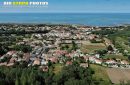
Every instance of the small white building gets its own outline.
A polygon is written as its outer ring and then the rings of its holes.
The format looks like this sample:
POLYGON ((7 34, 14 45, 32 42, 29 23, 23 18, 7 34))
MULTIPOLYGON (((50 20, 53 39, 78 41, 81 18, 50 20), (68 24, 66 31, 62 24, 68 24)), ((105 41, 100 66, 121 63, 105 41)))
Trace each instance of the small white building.
POLYGON ((102 64, 102 60, 99 59, 95 59, 95 63, 98 64, 102 64))
POLYGON ((115 64, 118 63, 114 60, 108 60, 104 63, 109 64, 115 64))

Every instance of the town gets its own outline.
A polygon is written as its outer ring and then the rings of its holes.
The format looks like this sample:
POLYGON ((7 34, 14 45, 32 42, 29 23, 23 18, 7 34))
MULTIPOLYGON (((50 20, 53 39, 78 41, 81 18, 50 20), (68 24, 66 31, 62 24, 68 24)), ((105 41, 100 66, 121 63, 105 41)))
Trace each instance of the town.
MULTIPOLYGON (((104 66, 116 68, 130 68, 130 65, 128 60, 124 60, 119 58, 109 59, 104 59, 102 58, 100 53, 96 52, 96 50, 97 50, 101 48, 102 49, 106 51, 106 55, 107 54, 119 55, 118 54, 122 55, 114 46, 110 40, 104 37, 102 37, 99 35, 94 34, 91 32, 98 30, 102 30, 102 28, 85 26, 67 25, 62 25, 46 26, 42 25, 37 26, 33 25, 17 25, 13 24, 15 25, 2 25, 0 26, 0 30, 9 31, 15 30, 16 31, 21 30, 28 31, 37 30, 41 31, 45 30, 49 30, 49 32, 44 34, 40 33, 22 35, 18 35, 12 34, 9 36, 11 39, 13 37, 18 39, 15 42, 15 44, 12 40, 13 44, 14 45, 8 46, 14 48, 16 47, 29 46, 31 49, 30 53, 29 50, 25 47, 26 52, 22 52, 24 51, 18 49, 18 50, 12 49, 14 50, 10 50, 4 54, 0 56, 0 66, 4 65, 7 66, 11 66, 15 65, 16 62, 19 62, 24 61, 28 63, 28 66, 32 66, 37 65, 44 67, 42 66, 47 66, 48 61, 52 62, 53 63, 58 63, 67 65, 72 63, 75 60, 79 58, 81 63, 80 62, 81 66, 86 66, 87 68, 88 63, 88 59, 90 63, 98 64, 104 66), (95 50, 93 51, 84 51, 88 48, 84 49, 85 45, 92 45, 92 47, 89 48, 93 49, 93 48, 94 43, 95 45, 102 44, 100 45, 98 49, 94 49, 95 50), (103 48, 104 45, 104 49, 103 48)), ((10 42, 11 43, 9 40, 5 42, 1 42, 2 45, 2 43, 6 44, 10 42)), ((5 35, 0 34, 2 35, 1 38, 6 36, 9 37, 5 33, 5 35)), ((107 29, 112 29, 110 28, 109 28, 107 29)))
POLYGON ((55 72, 58 72, 59 72, 59 68, 58 71, 57 71, 57 67, 60 68, 70 65, 74 62, 77 61, 81 67, 86 68, 92 65, 98 65, 107 68, 115 68, 126 69, 130 69, 129 50, 124 48, 120 49, 119 50, 119 46, 114 45, 112 39, 108 37, 110 33, 111 35, 119 31, 119 32, 123 30, 127 30, 127 26, 104 27, 93 27, 89 26, 73 25, 55 25, 35 24, 24 24, 26 25, 18 24, 1 24, 0 27, 0 66, 15 67, 13 66, 20 65, 25 65, 28 67, 32 66, 36 66, 44 72, 48 71, 50 66, 50 65, 54 64, 56 66, 55 68, 55 72))

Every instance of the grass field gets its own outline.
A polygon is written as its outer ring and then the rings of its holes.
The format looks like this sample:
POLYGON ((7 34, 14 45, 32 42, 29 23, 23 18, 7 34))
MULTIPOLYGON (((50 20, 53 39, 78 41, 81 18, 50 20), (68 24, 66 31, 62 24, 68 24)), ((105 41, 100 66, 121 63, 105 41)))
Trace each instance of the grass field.
POLYGON ((92 43, 88 41, 86 41, 86 43, 85 41, 81 47, 81 50, 85 53, 93 53, 95 50, 106 49, 106 47, 104 43, 92 43))
POLYGON ((107 68, 105 67, 93 64, 90 65, 91 67, 95 72, 95 75, 94 73, 93 78, 96 78, 96 80, 100 81, 100 85, 121 85, 117 83, 113 84, 112 84, 108 74, 108 69, 110 70, 112 68, 107 68))
POLYGON ((61 70, 63 66, 62 64, 54 64, 54 70, 53 70, 55 74, 61 71, 61 70))
POLYGON ((126 69, 114 68, 108 68, 101 66, 93 64, 90 65, 91 67, 95 72, 95 75, 94 73, 93 78, 97 79, 95 80, 99 80, 99 81, 104 83, 105 81, 105 85, 111 85, 111 82, 114 83, 112 85, 120 85, 118 84, 122 81, 126 81, 126 82, 130 80, 130 69, 126 69))
POLYGON ((108 82, 110 81, 106 71, 106 68, 105 67, 93 64, 90 65, 90 66, 95 72, 94 76, 92 76, 98 80, 102 80, 108 82))
POLYGON ((115 43, 118 44, 124 49, 130 52, 130 47, 128 43, 129 43, 127 37, 123 38, 125 37, 116 37, 115 39, 115 43), (127 44, 126 45, 126 43, 127 43, 127 44))
POLYGON ((127 60, 127 57, 122 55, 123 54, 108 54, 103 57, 105 59, 109 58, 110 59, 114 58, 119 59, 127 60))

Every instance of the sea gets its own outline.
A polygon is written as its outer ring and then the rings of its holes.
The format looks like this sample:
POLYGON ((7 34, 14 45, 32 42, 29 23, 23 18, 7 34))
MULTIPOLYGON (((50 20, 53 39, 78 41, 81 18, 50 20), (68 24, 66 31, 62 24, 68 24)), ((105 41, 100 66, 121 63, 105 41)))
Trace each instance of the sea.
POLYGON ((75 24, 79 25, 96 26, 115 26, 119 25, 130 24, 130 13, 0 13, 0 23, 21 23, 19 24, 25 23, 23 24, 27 23, 44 24, 75 24))

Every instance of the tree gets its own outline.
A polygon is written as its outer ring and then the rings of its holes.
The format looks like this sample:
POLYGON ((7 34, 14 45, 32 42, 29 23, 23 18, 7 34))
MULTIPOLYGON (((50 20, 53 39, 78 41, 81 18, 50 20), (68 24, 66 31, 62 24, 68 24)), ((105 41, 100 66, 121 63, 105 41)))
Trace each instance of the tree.
POLYGON ((52 65, 52 63, 49 59, 47 65, 49 67, 53 66, 52 65))
POLYGON ((19 78, 17 77, 16 76, 15 85, 20 85, 19 78))
POLYGON ((75 50, 79 48, 78 47, 77 44, 73 41, 72 42, 72 50, 73 50, 77 51, 75 50))
POLYGON ((6 47, 3 47, 1 44, 0 49, 0 55, 4 55, 7 51, 6 47))
POLYGON ((16 45, 14 46, 14 50, 19 51, 21 51, 25 53, 30 52, 32 51, 32 47, 31 49, 30 45, 26 45, 20 44, 22 45, 16 45))
POLYGON ((66 50, 70 49, 69 48, 69 46, 67 45, 65 45, 66 50))
POLYGON ((107 48, 108 51, 113 51, 113 48, 110 44, 107 48))
POLYGON ((66 84, 64 85, 81 85, 79 80, 74 80, 76 79, 72 78, 70 79, 64 83, 66 84))
POLYGON ((97 50, 96 53, 102 56, 108 52, 107 50, 97 50))
POLYGON ((5 62, 9 60, 9 58, 5 57, 4 58, 0 60, 0 62, 5 62))
POLYGON ((130 62, 130 54, 128 57, 128 58, 130 62))
POLYGON ((63 50, 66 48, 63 46, 62 45, 60 49, 63 50))

